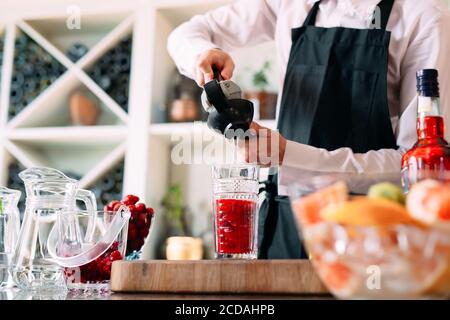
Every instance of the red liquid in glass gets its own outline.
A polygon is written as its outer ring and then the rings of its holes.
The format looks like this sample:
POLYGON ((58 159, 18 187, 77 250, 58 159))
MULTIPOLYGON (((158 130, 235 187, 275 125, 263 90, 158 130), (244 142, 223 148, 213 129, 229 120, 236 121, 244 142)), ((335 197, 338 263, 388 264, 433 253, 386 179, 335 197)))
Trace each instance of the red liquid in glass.
POLYGON ((216 199, 216 212, 215 216, 216 220, 216 238, 217 252, 220 254, 245 254, 253 252, 253 223, 256 213, 256 209, 257 205, 255 201, 236 199, 216 199))

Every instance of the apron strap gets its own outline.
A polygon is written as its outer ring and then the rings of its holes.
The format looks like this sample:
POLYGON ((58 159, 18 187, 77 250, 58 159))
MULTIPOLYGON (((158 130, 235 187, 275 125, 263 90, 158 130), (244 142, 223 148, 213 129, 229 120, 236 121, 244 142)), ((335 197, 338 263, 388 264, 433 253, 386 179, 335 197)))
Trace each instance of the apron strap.
MULTIPOLYGON (((382 30, 386 30, 389 18, 390 17, 394 2, 394 0, 382 0, 378 5, 380 9, 381 17, 381 25, 380 25, 382 30)), ((313 7, 308 14, 308 15, 304 22, 303 26, 314 26, 319 9, 319 6, 321 2, 321 0, 320 0, 315 3, 313 7)))
POLYGON ((380 26, 382 30, 386 30, 388 22, 390 17, 394 2, 394 0, 382 0, 380 4, 379 2, 379 6, 381 14, 381 22, 380 26))
POLYGON ((321 0, 320 0, 316 2, 313 7, 308 14, 308 15, 304 22, 303 26, 314 26, 319 8, 319 7, 321 0))

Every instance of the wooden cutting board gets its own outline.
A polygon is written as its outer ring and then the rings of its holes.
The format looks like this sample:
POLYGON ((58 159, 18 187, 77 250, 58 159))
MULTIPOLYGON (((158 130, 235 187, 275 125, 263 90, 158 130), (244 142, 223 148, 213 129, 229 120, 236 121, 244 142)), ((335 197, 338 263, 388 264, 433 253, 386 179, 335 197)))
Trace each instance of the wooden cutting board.
POLYGON ((112 267, 111 286, 113 291, 122 292, 181 293, 255 293, 266 294, 273 293, 282 294, 327 294, 328 292, 315 272, 309 260, 255 260, 251 261, 227 260, 179 261, 151 260, 149 261, 115 261, 112 267))

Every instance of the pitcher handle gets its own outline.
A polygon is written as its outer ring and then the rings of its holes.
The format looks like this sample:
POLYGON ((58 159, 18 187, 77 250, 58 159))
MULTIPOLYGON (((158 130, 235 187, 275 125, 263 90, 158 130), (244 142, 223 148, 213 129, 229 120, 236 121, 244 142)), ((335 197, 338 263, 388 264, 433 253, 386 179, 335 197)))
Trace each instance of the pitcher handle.
POLYGON ((78 189, 76 195, 76 199, 85 203, 87 213, 89 214, 88 226, 87 227, 84 241, 87 243, 91 243, 94 235, 95 229, 95 222, 97 218, 97 203, 95 195, 92 191, 82 189, 78 189))
MULTIPOLYGON (((59 233, 56 223, 50 232, 47 243, 47 249, 53 261, 63 267, 70 268, 79 267, 93 261, 106 252, 111 245, 117 238, 128 222, 131 215, 129 209, 125 206, 121 206, 114 216, 108 228, 99 240, 94 244, 90 246, 84 251, 74 256, 64 257, 59 256, 56 249, 59 242, 59 233)), ((124 230, 125 236, 128 230, 124 230)), ((126 237, 123 242, 126 243, 126 237)), ((96 217, 95 221, 97 221, 96 217)))

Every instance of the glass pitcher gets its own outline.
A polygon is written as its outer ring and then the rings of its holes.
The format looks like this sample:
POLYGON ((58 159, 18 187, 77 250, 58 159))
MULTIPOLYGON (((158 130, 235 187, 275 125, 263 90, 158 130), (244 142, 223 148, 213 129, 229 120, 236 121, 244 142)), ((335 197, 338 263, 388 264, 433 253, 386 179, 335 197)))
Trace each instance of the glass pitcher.
MULTIPOLYGON (((48 249, 48 238, 61 212, 75 209, 77 200, 84 202, 88 212, 95 216, 96 202, 95 196, 91 191, 79 189, 77 181, 68 177, 58 170, 49 168, 30 168, 20 172, 19 177, 24 181, 26 192, 26 207, 17 245, 12 260, 12 273, 13 279, 17 286, 22 289, 55 290, 65 290, 63 268, 54 261, 48 249)), ((81 243, 80 234, 75 220, 69 225, 72 237, 70 245, 76 246, 81 243)), ((93 237, 94 228, 93 223, 86 233, 84 237, 93 237)))
POLYGON ((0 288, 9 287, 12 283, 9 274, 9 270, 11 259, 18 237, 20 226, 20 216, 18 207, 18 203, 20 199, 21 193, 20 191, 10 189, 0 186, 0 288))

